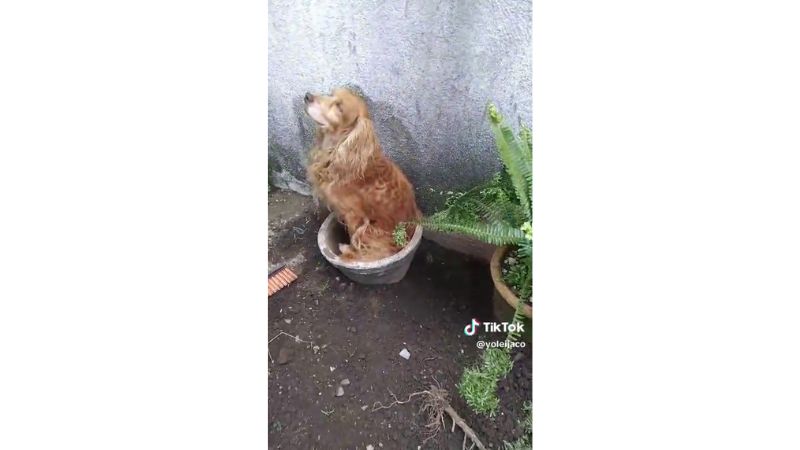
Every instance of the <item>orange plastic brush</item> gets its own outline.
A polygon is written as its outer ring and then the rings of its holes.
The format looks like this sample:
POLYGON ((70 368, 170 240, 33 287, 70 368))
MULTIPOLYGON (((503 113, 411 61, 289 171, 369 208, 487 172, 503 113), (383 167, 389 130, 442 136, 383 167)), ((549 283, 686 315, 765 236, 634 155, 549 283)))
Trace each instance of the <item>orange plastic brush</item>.
POLYGON ((281 266, 268 275, 268 295, 272 295, 290 284, 299 277, 287 267, 281 266))

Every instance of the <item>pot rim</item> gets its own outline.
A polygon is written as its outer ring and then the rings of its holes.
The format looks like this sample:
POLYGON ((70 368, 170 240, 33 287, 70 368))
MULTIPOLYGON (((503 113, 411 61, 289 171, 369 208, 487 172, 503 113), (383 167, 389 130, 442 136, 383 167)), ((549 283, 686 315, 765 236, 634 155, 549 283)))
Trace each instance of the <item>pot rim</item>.
MULTIPOLYGON (((352 262, 344 261, 325 244, 322 233, 318 233, 318 246, 324 257, 332 264, 338 267, 360 271, 374 269, 381 269, 391 265, 403 259, 413 252, 418 246, 421 240, 423 232, 422 226, 418 224, 412 237, 406 245, 398 252, 388 257, 373 261, 357 262, 359 261, 352 262)), ((332 222, 336 221, 335 213, 330 213, 321 226, 320 231, 330 229, 332 222)))
MULTIPOLYGON (((495 288, 509 305, 513 308, 516 309, 519 299, 508 286, 503 279, 501 273, 501 265, 502 259, 511 248, 508 246, 499 246, 494 252, 490 264, 490 271, 493 283, 495 288)), ((523 314, 528 318, 532 318, 532 307, 526 303, 523 308, 523 314)))

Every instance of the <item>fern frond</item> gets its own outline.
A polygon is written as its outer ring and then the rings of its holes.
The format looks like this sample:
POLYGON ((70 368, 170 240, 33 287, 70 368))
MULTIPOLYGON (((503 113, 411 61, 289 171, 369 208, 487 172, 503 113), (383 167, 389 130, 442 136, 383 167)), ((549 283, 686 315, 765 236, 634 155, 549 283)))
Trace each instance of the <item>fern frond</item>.
POLYGON ((473 211, 484 221, 490 223, 501 222, 513 226, 520 223, 524 223, 526 219, 524 211, 520 205, 516 203, 507 196, 497 196, 489 201, 478 198, 469 199, 465 202, 467 207, 473 211))
POLYGON ((449 233, 456 233, 470 236, 487 243, 494 245, 505 245, 521 243, 526 239, 524 232, 517 228, 503 223, 494 223, 490 224, 478 223, 460 223, 456 221, 448 221, 446 215, 445 217, 435 215, 428 218, 423 218, 420 222, 423 227, 437 231, 449 233))
MULTIPOLYGON (((526 317, 524 314, 524 306, 526 303, 524 299, 520 298, 516 306, 513 318, 511 324, 522 325, 526 317)), ((522 334, 522 331, 518 329, 514 331, 509 331, 507 335, 506 340, 510 342, 518 342, 522 334)))
POLYGON ((510 127, 506 125, 501 115, 494 105, 490 103, 489 110, 490 125, 494 133, 496 146, 501 159, 512 181, 518 199, 526 212, 526 216, 530 219, 531 213, 530 193, 532 184, 532 171, 530 163, 525 156, 527 152, 523 150, 522 145, 516 137, 510 127))
POLYGON ((532 256, 532 242, 528 241, 526 245, 520 245, 519 250, 520 256, 527 258, 531 258, 532 256))
POLYGON ((520 124, 520 129, 519 136, 522 143, 524 145, 523 150, 523 155, 529 164, 532 164, 532 138, 531 131, 528 127, 523 124, 520 124))

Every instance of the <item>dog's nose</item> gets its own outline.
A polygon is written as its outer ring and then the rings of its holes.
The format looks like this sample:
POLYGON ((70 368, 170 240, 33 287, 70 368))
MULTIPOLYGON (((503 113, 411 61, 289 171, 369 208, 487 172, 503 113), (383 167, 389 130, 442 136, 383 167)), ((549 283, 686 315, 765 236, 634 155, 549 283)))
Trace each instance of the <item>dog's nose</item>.
POLYGON ((306 93, 304 97, 305 102, 308 103, 312 102, 314 97, 313 96, 311 93, 306 93))

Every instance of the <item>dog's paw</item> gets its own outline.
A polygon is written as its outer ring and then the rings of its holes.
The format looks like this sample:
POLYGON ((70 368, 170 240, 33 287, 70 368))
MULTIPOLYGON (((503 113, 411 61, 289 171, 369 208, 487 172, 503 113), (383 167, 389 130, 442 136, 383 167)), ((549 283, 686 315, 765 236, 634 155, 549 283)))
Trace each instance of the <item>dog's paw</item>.
POLYGON ((357 254, 351 245, 345 244, 339 244, 340 255, 339 256, 341 260, 347 261, 351 261, 357 259, 357 254))

